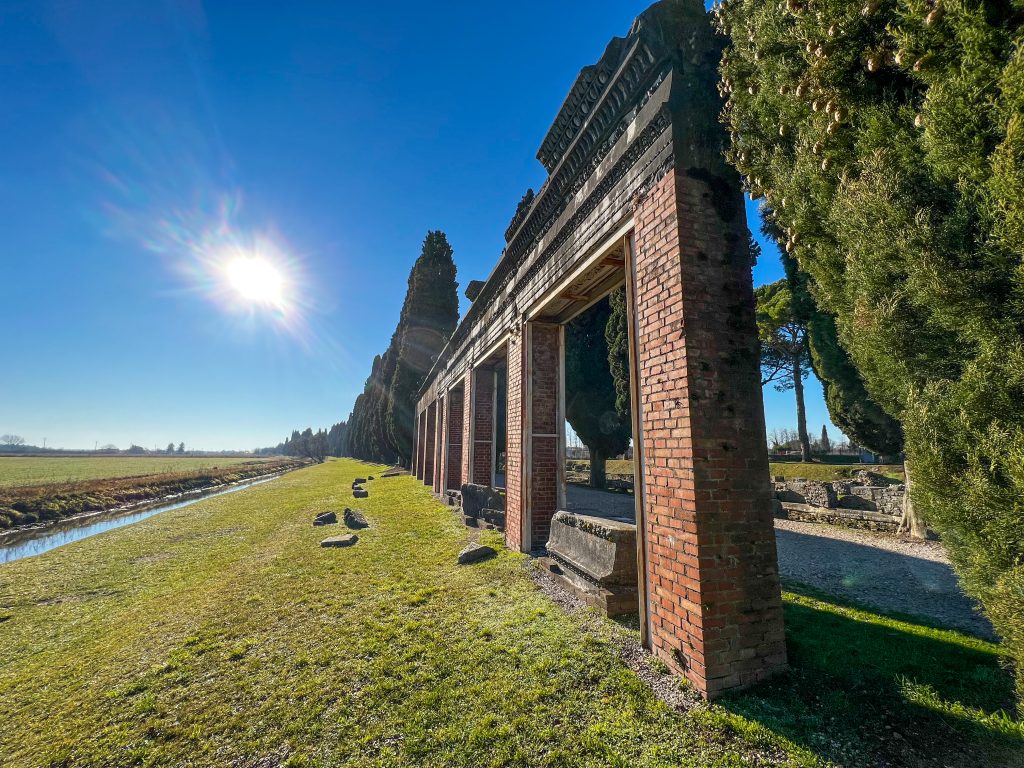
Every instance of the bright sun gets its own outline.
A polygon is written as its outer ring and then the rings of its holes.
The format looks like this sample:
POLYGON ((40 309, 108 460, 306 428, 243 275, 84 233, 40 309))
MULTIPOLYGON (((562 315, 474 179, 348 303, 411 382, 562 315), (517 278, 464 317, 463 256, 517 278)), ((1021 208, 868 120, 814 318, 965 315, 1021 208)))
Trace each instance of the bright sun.
POLYGON ((285 281, 280 271, 267 260, 258 256, 236 256, 226 264, 225 273, 229 284, 239 296, 251 303, 278 306, 283 305, 285 300, 285 281))

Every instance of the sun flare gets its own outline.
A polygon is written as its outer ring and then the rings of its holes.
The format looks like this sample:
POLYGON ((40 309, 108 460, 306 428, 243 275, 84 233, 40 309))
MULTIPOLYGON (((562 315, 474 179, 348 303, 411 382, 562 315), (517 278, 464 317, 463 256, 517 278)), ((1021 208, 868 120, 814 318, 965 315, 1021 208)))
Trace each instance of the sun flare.
POLYGON ((274 265, 264 258, 254 255, 238 255, 231 258, 226 264, 224 270, 228 284, 240 298, 252 304, 265 304, 279 307, 284 304, 286 288, 285 280, 282 274, 274 265))

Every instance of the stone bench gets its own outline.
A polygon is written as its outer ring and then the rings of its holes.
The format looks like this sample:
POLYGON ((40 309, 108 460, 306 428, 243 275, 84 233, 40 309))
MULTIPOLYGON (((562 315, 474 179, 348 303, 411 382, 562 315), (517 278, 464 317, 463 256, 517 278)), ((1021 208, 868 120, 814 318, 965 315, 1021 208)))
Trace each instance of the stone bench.
POLYGON ((633 523, 596 516, 560 511, 552 518, 546 556, 540 559, 543 566, 589 605, 610 616, 639 612, 636 527, 633 523))

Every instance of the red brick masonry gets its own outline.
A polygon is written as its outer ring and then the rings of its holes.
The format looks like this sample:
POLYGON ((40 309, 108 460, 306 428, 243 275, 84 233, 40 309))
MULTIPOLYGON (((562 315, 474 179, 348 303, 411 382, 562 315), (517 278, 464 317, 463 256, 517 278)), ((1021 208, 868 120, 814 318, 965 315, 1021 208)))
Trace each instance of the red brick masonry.
POLYGON ((638 204, 634 215, 639 374, 643 435, 647 559, 652 651, 685 675, 706 697, 762 680, 785 666, 786 658, 764 430, 762 395, 755 362, 754 306, 745 236, 735 225, 736 239, 721 236, 725 225, 713 207, 708 186, 678 170, 666 174, 638 204))

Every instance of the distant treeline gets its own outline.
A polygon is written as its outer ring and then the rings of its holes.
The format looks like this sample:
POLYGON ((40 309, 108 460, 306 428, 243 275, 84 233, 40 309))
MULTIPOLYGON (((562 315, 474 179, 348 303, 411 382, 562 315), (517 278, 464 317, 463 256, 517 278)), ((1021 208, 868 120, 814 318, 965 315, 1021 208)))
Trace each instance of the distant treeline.
POLYGON ((257 455, 280 455, 309 458, 318 461, 323 461, 326 456, 341 456, 346 455, 346 451, 348 428, 345 421, 332 425, 328 431, 321 429, 314 433, 309 426, 303 431, 294 430, 290 436, 276 446, 257 449, 257 455))

